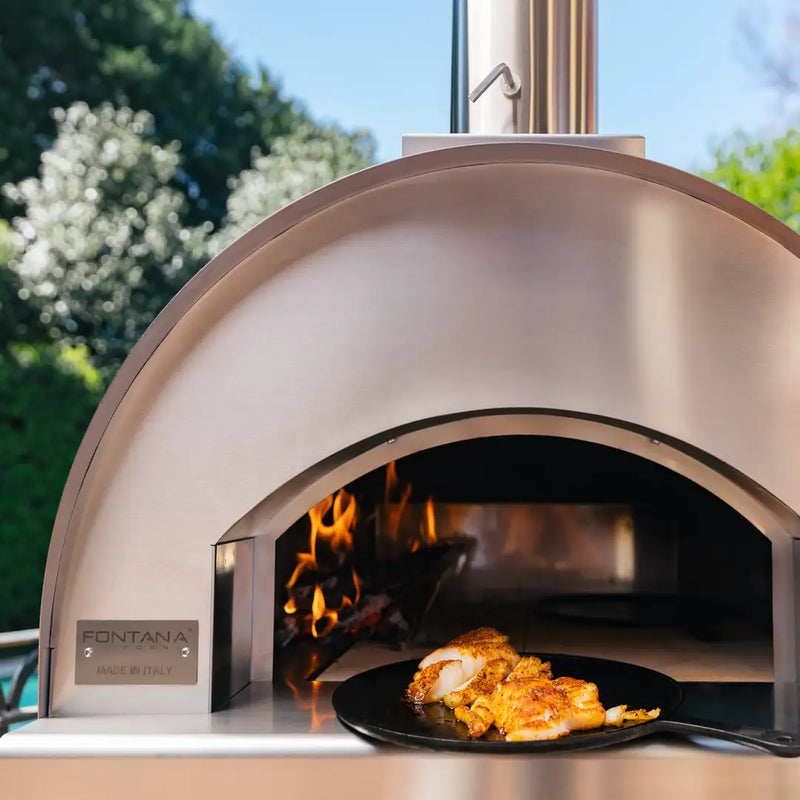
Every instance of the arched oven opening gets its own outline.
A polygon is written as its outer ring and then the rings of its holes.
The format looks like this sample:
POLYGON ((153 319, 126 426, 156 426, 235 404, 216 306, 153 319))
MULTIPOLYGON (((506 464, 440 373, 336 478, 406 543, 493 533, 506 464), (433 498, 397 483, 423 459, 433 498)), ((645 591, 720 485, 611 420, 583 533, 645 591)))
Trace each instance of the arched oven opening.
POLYGON ((535 414, 472 416, 377 439, 331 460, 252 510, 216 546, 216 565, 212 708, 221 708, 250 681, 268 681, 301 692, 305 681, 336 682, 376 665, 419 656, 467 629, 487 625, 502 628, 519 651, 575 653, 637 663, 701 685, 723 682, 771 684, 775 676, 773 638, 773 598, 785 589, 780 574, 774 587, 772 561, 786 537, 763 498, 755 498, 743 479, 651 435, 603 421, 535 414))

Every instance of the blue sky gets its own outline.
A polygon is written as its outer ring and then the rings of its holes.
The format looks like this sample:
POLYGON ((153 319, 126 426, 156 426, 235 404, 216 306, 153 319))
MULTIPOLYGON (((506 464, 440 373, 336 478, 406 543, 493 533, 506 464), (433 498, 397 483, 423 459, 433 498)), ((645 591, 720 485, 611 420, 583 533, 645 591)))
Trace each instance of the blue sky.
MULTIPOLYGON (((221 37, 246 64, 263 63, 288 94, 299 99, 319 119, 338 122, 348 128, 369 128, 376 137, 381 161, 399 156, 401 134, 449 131, 451 0, 191 0, 194 13, 213 24, 221 37)), ((787 9, 800 7, 800 0, 598 0, 599 17, 598 67, 599 133, 636 133, 646 135, 648 157, 685 169, 695 169, 707 164, 711 147, 739 128, 762 136, 780 132, 789 126, 775 99, 749 67, 738 30, 742 15, 749 12, 768 25, 780 43, 780 27, 787 9)))

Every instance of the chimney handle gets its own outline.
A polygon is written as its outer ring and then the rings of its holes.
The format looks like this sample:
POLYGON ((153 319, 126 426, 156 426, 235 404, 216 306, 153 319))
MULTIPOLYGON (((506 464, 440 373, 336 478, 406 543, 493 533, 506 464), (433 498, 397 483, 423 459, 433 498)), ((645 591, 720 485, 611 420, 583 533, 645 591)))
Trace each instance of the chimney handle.
POLYGON ((469 95, 469 100, 473 103, 477 101, 498 78, 502 76, 501 88, 504 95, 510 99, 519 95, 521 88, 521 83, 520 79, 510 68, 506 63, 501 62, 491 70, 488 74, 473 90, 469 95))

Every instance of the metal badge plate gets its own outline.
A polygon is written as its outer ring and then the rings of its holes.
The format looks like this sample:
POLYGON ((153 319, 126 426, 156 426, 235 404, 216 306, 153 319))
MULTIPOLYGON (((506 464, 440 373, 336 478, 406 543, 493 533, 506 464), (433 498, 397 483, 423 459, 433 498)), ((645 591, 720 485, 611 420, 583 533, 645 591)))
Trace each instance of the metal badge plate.
POLYGON ((197 683, 198 649, 198 620, 78 620, 77 628, 75 683, 81 685, 193 685, 197 683))

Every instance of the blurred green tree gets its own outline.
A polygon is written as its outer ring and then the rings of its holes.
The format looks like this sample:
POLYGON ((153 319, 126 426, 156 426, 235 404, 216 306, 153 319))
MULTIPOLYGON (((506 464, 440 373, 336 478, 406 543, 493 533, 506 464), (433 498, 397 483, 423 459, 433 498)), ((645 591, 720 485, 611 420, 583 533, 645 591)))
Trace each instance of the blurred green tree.
MULTIPOLYGON (((16 182, 36 174, 41 153, 51 146, 57 132, 50 110, 81 101, 93 108, 105 103, 149 111, 155 120, 151 135, 164 148, 174 141, 180 141, 184 159, 169 181, 186 196, 186 224, 219 223, 226 210, 227 180, 249 166, 252 147, 268 152, 274 139, 291 133, 300 123, 312 124, 306 111, 283 96, 263 66, 254 75, 232 57, 215 35, 211 27, 192 16, 187 0, 4 0, 0 22, 0 172, 3 182, 16 182)), ((2 216, 13 215, 7 204, 2 216)))
POLYGON ((34 627, 38 624, 40 598, 44 567, 50 534, 61 492, 77 448, 101 394, 101 378, 87 361, 85 350, 78 348, 60 350, 50 346, 13 345, 0 350, 0 475, 3 479, 0 500, 0 631, 34 627))
POLYGON ((757 141, 744 134, 738 134, 718 148, 714 154, 715 164, 711 169, 701 173, 702 177, 720 185, 752 202, 800 233, 800 131, 792 130, 783 136, 767 141, 757 141))
POLYGON ((11 268, 10 263, 15 253, 15 246, 13 234, 8 224, 0 219, 0 350, 12 341, 36 341, 45 338, 45 333, 39 321, 38 312, 31 305, 20 298, 21 282, 16 272, 11 268))

